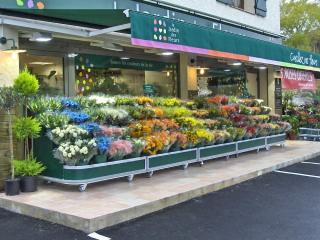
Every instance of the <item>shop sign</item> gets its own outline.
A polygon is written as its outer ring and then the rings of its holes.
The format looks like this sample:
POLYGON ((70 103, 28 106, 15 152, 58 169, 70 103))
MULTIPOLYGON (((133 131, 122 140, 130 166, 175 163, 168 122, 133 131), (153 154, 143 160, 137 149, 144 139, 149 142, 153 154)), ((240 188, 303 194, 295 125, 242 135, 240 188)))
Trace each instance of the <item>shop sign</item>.
POLYGON ((161 71, 177 69, 175 64, 167 63, 152 61, 136 59, 121 59, 118 57, 103 56, 99 55, 81 54, 76 57, 75 62, 78 67, 84 66, 94 68, 113 68, 130 69, 148 71, 161 71))
POLYGON ((309 66, 316 67, 320 66, 318 64, 318 59, 314 59, 316 58, 311 54, 307 56, 303 56, 300 51, 296 52, 291 52, 290 55, 290 61, 293 63, 309 66))
POLYGON ((298 89, 315 90, 317 89, 316 84, 314 73, 309 71, 305 71, 287 68, 282 68, 281 71, 281 77, 282 87, 285 89, 298 89))
POLYGON ((214 29, 184 22, 137 12, 130 12, 131 22, 131 41, 133 45, 141 46, 151 48, 156 48, 175 51, 184 52, 201 55, 205 55, 236 60, 246 61, 307 70, 320 71, 320 55, 284 46, 285 45, 276 44, 252 38, 245 37, 214 29))

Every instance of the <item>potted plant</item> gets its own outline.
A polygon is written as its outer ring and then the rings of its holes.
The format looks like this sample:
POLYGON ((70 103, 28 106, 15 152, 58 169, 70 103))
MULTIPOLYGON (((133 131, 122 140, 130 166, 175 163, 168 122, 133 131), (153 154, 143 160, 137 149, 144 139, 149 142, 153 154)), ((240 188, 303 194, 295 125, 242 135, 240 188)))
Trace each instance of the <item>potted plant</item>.
POLYGON ((23 160, 14 160, 13 163, 15 170, 15 175, 20 177, 21 181, 20 182, 20 188, 21 192, 33 192, 37 191, 38 185, 37 177, 45 170, 45 167, 34 159, 30 158, 31 159, 23 160))
POLYGON ((7 113, 9 126, 8 125, 9 137, 9 146, 10 156, 11 174, 11 178, 6 180, 5 183, 5 194, 11 196, 18 195, 20 191, 19 182, 20 180, 16 178, 15 177, 14 167, 13 162, 14 158, 13 143, 12 119, 12 112, 14 109, 16 105, 18 96, 17 94, 12 87, 4 87, 0 89, 0 108, 6 112, 7 113))

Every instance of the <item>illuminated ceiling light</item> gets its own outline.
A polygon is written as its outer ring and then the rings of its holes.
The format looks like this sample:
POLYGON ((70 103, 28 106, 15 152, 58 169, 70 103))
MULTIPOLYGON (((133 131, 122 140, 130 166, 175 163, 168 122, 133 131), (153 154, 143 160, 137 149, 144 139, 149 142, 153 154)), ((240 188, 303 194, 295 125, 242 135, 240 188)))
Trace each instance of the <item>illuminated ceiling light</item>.
POLYGON ((242 64, 242 62, 234 62, 229 65, 236 66, 241 66, 242 64))
POLYGON ((226 72, 230 72, 232 70, 228 69, 223 70, 226 72))
POLYGON ((3 45, 8 43, 8 41, 12 41, 12 47, 8 49, 3 50, 3 52, 15 54, 23 53, 27 51, 26 50, 20 49, 17 47, 14 39, 8 39, 5 37, 1 37, 0 40, 0 44, 3 45))
POLYGON ((261 69, 259 70, 264 70, 268 68, 265 66, 261 66, 257 68, 261 69))
POLYGON ((166 73, 167 77, 170 77, 170 72, 168 70, 166 73))
POLYGON ((119 59, 124 60, 130 60, 130 58, 128 57, 122 57, 119 59))
POLYGON ((68 56, 70 58, 74 58, 78 56, 80 54, 74 53, 69 53, 68 56))
POLYGON ((158 55, 167 56, 171 56, 175 53, 171 52, 163 52, 158 55))
POLYGON ((50 62, 42 62, 38 61, 40 62, 31 62, 28 64, 33 65, 51 65, 55 63, 50 62))
POLYGON ((204 75, 205 74, 205 70, 206 69, 202 68, 200 70, 200 75, 204 75))
POLYGON ((45 33, 39 32, 35 32, 35 34, 34 32, 29 40, 31 41, 44 42, 48 42, 52 40, 53 38, 51 33, 45 33))

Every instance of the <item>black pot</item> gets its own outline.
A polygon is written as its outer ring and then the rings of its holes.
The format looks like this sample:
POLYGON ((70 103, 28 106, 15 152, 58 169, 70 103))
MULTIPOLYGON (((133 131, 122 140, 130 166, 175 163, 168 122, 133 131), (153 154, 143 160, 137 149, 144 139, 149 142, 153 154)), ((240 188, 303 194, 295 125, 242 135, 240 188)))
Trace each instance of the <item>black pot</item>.
POLYGON ((33 192, 37 191, 38 185, 37 177, 29 176, 23 176, 25 177, 21 177, 20 184, 21 193, 22 192, 33 192))
POLYGON ((19 195, 20 193, 20 179, 9 179, 5 181, 5 194, 8 196, 12 196, 19 195))

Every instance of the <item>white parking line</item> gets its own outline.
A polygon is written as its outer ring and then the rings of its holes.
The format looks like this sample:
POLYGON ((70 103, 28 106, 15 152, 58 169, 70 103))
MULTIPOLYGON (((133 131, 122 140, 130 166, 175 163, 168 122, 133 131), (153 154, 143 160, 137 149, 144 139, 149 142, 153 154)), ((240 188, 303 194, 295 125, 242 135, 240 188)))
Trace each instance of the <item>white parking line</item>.
POLYGON ((314 162, 301 162, 305 164, 319 165, 320 165, 320 163, 314 162))
POLYGON ((305 177, 316 178, 320 179, 320 176, 313 175, 303 174, 293 172, 289 172, 277 170, 276 170, 273 172, 279 173, 291 175, 303 176, 305 177))
POLYGON ((98 240, 111 240, 111 238, 106 237, 95 232, 94 232, 90 234, 89 233, 88 237, 98 240))

